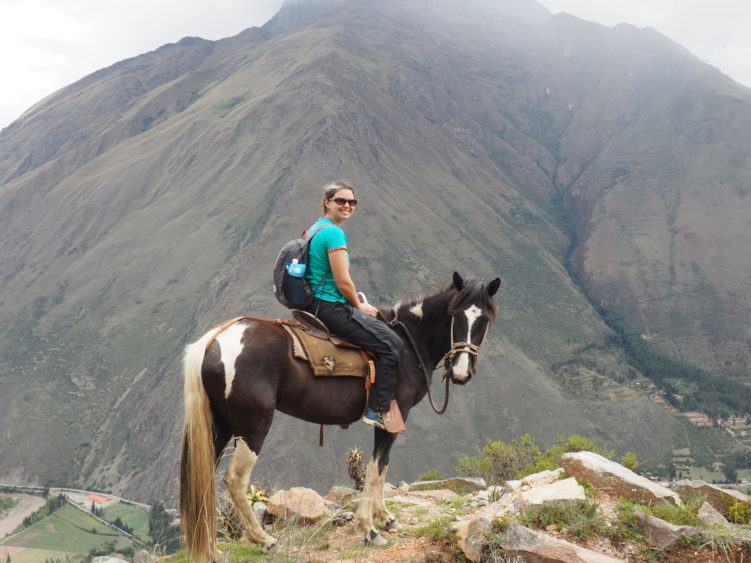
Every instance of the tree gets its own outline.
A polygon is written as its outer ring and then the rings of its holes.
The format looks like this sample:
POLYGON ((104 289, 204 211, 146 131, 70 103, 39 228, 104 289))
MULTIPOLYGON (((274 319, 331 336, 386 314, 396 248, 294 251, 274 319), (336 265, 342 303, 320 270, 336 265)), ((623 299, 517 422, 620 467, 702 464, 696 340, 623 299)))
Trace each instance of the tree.
POLYGON ((178 527, 171 524, 172 518, 161 503, 157 502, 151 509, 149 513, 149 532, 153 542, 154 546, 164 548, 167 553, 172 553, 178 550, 180 546, 180 532, 178 527))

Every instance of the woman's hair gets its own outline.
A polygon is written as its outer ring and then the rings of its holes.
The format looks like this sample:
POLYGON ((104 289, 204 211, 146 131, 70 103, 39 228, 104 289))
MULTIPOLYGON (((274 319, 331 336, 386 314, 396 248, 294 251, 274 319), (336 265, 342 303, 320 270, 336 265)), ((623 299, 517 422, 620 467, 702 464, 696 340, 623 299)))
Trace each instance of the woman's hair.
POLYGON ((337 180, 325 186, 324 191, 324 195, 323 210, 324 214, 326 213, 327 209, 326 210, 325 200, 331 200, 335 195, 339 191, 345 189, 352 191, 353 195, 355 194, 355 189, 343 180, 337 180))

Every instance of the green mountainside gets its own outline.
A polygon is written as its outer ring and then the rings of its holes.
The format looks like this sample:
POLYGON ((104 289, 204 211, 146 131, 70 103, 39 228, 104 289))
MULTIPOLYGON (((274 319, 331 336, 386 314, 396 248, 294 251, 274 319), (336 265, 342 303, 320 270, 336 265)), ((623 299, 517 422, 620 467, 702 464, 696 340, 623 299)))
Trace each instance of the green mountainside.
MULTIPOLYGON (((552 16, 535 1, 346 1, 288 2, 268 24, 216 42, 189 37, 97 72, 39 102, 0 134, 0 422, 3 444, 0 477, 28 482, 77 484, 148 500, 175 494, 182 411, 181 349, 220 321, 242 314, 285 316, 271 293, 271 266, 280 246, 315 220, 323 184, 342 176, 354 183, 362 207, 348 226, 355 283, 379 305, 445 285, 454 271, 487 279, 502 276, 499 319, 482 351, 478 375, 468 387, 454 389, 450 411, 441 419, 421 404, 393 449, 390 477, 410 479, 427 466, 448 470, 475 443, 529 433, 550 442, 560 433, 581 433, 620 450, 632 450, 665 473, 674 447, 688 447, 689 421, 650 399, 647 380, 620 335, 635 333, 659 353, 707 370, 744 393, 751 351, 748 177, 751 94, 655 31, 624 25, 607 28, 564 15, 552 16)), ((253 476, 275 485, 294 482, 326 487, 347 475, 340 461, 346 448, 371 444, 367 428, 328 429, 323 452, 316 446, 318 429, 279 413, 253 476)), ((707 429, 718 456, 735 446, 728 434, 707 429)))

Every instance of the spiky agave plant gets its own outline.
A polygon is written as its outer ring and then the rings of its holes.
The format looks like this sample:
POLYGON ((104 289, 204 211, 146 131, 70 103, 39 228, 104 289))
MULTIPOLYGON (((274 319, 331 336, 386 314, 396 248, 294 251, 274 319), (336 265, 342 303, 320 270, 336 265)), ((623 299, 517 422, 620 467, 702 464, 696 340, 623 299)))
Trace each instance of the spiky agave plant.
POLYGON ((348 475, 355 481, 355 490, 362 491, 364 488, 365 471, 363 463, 363 452, 358 447, 347 451, 345 456, 347 465, 348 475))

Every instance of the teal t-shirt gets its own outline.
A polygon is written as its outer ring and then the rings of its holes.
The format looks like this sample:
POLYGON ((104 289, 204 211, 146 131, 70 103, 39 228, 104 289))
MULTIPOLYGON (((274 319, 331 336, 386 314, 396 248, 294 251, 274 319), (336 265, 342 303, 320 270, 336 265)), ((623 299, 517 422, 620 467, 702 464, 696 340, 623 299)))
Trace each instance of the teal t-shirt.
MULTIPOLYGON (((308 252, 309 250, 308 263, 305 276, 316 297, 324 301, 347 303, 346 299, 337 287, 331 269, 328 256, 329 252, 336 249, 347 248, 347 240, 344 231, 334 223, 331 219, 322 217, 308 229, 308 233, 317 230, 309 243, 308 252), (332 226, 320 228, 326 222, 332 226)), ((349 253, 345 250, 347 262, 349 265, 349 253)))

